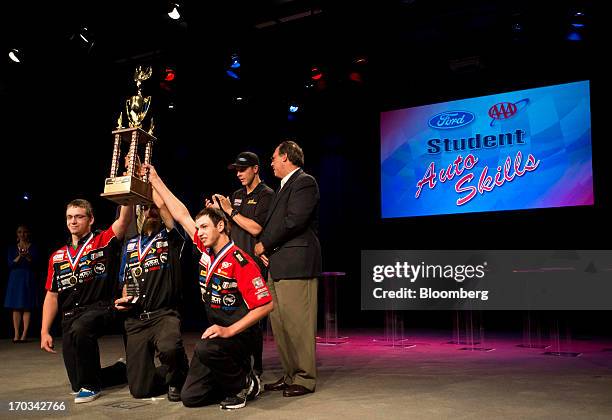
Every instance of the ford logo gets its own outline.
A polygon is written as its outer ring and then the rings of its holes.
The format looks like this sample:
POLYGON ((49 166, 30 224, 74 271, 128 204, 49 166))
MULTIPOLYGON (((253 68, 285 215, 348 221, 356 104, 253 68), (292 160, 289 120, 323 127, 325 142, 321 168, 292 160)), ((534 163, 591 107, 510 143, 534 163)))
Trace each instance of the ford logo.
POLYGON ((469 124, 475 120, 475 114, 468 111, 447 111, 438 114, 429 119, 428 124, 431 128, 438 129, 449 129, 461 127, 469 124))

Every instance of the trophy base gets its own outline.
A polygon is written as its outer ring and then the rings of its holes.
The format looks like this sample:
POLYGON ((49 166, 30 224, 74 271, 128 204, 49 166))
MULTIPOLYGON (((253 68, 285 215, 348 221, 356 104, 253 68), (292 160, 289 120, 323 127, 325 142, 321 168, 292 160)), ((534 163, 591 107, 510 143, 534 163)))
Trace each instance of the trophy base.
POLYGON ((105 183, 104 192, 100 195, 120 205, 131 205, 140 204, 145 205, 153 203, 152 194, 152 185, 130 175, 129 176, 123 176, 110 178, 106 178, 105 183))

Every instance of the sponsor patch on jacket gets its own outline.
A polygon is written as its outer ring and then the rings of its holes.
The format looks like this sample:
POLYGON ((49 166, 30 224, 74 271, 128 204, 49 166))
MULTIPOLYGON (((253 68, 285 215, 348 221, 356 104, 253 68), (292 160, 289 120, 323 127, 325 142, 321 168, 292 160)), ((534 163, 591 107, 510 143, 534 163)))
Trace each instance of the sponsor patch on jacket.
POLYGON ((235 250, 233 254, 236 259, 240 265, 241 266, 243 267, 247 265, 248 263, 247 259, 245 258, 239 250, 235 250))
POLYGON ((222 299, 223 300, 223 304, 227 306, 232 306, 235 304, 236 300, 236 299, 235 295, 231 294, 226 294, 228 295, 224 295, 222 299))
POLYGON ((263 287, 264 286, 264 282, 262 278, 261 277, 257 277, 252 280, 252 283, 255 289, 259 289, 263 287))
POLYGON ((134 251, 136 248, 136 244, 137 246, 136 242, 132 242, 127 244, 127 251, 134 251))
POLYGON ((104 253, 103 251, 99 251, 91 254, 91 259, 93 260, 102 257, 104 253))
POLYGON ((268 297, 270 295, 268 291, 266 290, 265 290, 260 293, 258 293, 256 294, 257 298, 257 300, 260 300, 264 298, 264 297, 268 297))

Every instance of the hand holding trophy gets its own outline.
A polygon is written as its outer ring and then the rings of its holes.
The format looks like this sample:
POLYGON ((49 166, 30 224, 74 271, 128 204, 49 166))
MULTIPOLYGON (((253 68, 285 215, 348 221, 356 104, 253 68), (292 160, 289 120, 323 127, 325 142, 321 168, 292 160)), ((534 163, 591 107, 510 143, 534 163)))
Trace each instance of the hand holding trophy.
POLYGON ((141 145, 145 145, 144 158, 144 163, 150 164, 153 144, 157 140, 153 135, 154 122, 151 117, 149 131, 145 132, 142 128, 142 123, 150 107, 151 101, 151 96, 143 96, 141 87, 142 82, 150 78, 152 74, 152 68, 138 66, 133 77, 137 87, 137 94, 127 99, 126 104, 126 112, 129 123, 129 128, 123 128, 123 112, 119 116, 117 129, 112 132, 114 136, 114 144, 110 175, 105 182, 104 192, 100 195, 122 205, 145 204, 152 203, 152 189, 146 174, 141 178, 139 172, 140 161, 138 152, 141 145), (126 155, 126 173, 122 176, 117 176, 121 155, 121 142, 129 144, 129 150, 126 155))

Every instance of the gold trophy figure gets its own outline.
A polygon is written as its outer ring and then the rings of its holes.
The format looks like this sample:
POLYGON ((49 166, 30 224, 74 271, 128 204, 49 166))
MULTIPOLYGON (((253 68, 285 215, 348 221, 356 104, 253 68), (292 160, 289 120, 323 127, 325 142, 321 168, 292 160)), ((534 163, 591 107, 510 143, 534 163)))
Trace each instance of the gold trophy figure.
POLYGON ((134 78, 137 88, 137 94, 126 100, 126 112, 129 123, 129 128, 122 127, 124 114, 120 113, 116 129, 112 133, 114 137, 114 143, 110 175, 105 181, 104 192, 100 195, 120 204, 124 205, 143 204, 152 204, 152 188, 146 175, 141 178, 139 173, 138 156, 139 146, 145 145, 144 163, 150 164, 153 144, 157 139, 153 136, 154 123, 151 117, 149 132, 142 130, 142 123, 145 118, 151 103, 151 96, 142 96, 141 83, 150 78, 152 73, 152 68, 139 66, 135 71, 134 78), (127 156, 126 173, 122 176, 117 176, 121 155, 121 142, 130 144, 127 156))

